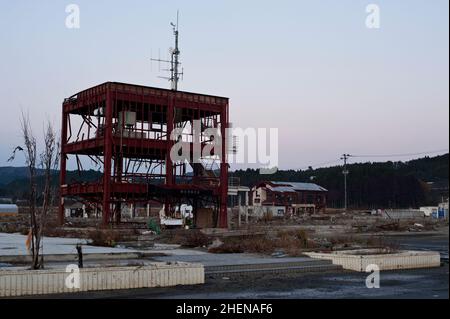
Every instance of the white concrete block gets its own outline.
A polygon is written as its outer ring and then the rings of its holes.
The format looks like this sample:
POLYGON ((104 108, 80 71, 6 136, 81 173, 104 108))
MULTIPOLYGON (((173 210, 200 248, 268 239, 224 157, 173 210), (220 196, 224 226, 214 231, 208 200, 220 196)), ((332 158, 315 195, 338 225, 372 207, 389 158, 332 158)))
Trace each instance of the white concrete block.
POLYGON ((411 269, 420 268, 425 268, 440 267, 440 256, 439 252, 427 251, 402 251, 394 253, 384 253, 377 250, 367 249, 365 250, 358 250, 340 251, 328 253, 306 253, 304 254, 312 258, 331 260, 333 264, 340 265, 345 269, 361 272, 365 272, 368 265, 373 264, 377 265, 380 270, 411 269))
POLYGON ((85 268, 80 269, 80 289, 71 289, 65 286, 66 277, 71 273, 66 273, 64 269, 24 270, 16 270, 0 269, 0 297, 7 297, 29 295, 46 294, 100 290, 129 289, 137 288, 160 287, 190 284, 204 284, 204 268, 202 264, 179 263, 165 264, 167 263, 155 263, 147 266, 131 267, 85 268))

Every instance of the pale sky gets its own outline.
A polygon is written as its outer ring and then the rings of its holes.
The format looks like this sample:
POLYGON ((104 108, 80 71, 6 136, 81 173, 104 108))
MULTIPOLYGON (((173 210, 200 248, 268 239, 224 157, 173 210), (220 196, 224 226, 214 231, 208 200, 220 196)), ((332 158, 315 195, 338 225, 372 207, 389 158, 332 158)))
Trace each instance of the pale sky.
MULTIPOLYGON (((449 149, 449 15, 448 0, 414 0, 362 1, 357 0, 263 1, 232 0, 148 1, 75 0, 67 1, 19 1, 0 0, 0 137, 0 166, 9 165, 6 161, 14 147, 20 143, 19 117, 22 110, 29 112, 36 135, 41 135, 44 120, 48 118, 60 127, 61 103, 64 98, 89 87, 107 81, 116 81, 168 88, 169 82, 156 78, 161 75, 155 63, 151 69, 150 56, 166 55, 173 39, 169 23, 180 9, 180 45, 185 74, 180 90, 230 97, 230 119, 235 127, 279 128, 279 163, 281 168, 298 168, 338 160, 341 153, 360 154, 404 154, 449 149), (65 27, 66 5, 76 3, 80 9, 80 29, 69 29, 65 27), (380 29, 367 29, 365 8, 371 2, 380 7, 380 29)), ((407 157, 381 158, 377 157, 364 160, 408 159, 407 157)), ((18 166, 24 164, 19 160, 12 164, 18 166)))

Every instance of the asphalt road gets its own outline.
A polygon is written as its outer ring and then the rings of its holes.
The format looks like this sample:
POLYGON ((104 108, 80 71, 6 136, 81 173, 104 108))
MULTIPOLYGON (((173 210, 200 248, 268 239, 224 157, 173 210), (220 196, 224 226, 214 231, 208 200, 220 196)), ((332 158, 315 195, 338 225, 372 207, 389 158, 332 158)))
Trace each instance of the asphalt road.
POLYGON ((386 237, 387 241, 397 244, 403 249, 410 250, 426 250, 437 251, 441 253, 441 257, 448 260, 449 244, 449 236, 448 232, 434 235, 423 235, 419 233, 411 234, 403 236, 404 235, 390 236, 386 237))
POLYGON ((313 299, 369 298, 408 299, 412 298, 439 299, 449 299, 448 286, 448 263, 440 268, 386 272, 381 272, 380 288, 368 289, 365 285, 366 274, 350 272, 307 275, 285 275, 281 278, 268 275, 227 278, 207 278, 206 284, 197 286, 185 286, 165 288, 152 288, 116 291, 83 293, 46 296, 50 298, 86 298, 90 299, 105 298, 182 299, 262 299, 266 298, 313 299))

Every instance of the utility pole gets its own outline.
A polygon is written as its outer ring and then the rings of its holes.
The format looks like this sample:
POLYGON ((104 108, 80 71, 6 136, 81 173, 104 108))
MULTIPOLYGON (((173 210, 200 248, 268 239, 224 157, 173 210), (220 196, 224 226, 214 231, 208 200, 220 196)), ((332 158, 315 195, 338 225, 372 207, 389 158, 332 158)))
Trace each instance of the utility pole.
POLYGON ((344 207, 345 213, 347 210, 347 205, 348 207, 347 198, 347 176, 349 172, 347 168, 347 161, 350 156, 351 158, 351 155, 349 154, 343 154, 341 158, 344 162, 343 168, 344 182, 344 207))

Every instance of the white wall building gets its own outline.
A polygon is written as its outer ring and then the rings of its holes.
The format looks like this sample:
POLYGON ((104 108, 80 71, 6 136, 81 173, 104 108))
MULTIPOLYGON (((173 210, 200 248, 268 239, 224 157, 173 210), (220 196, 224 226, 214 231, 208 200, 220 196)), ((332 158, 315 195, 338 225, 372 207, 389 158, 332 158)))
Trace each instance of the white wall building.
POLYGON ((426 217, 430 217, 434 214, 437 214, 438 210, 438 206, 423 206, 425 207, 420 207, 419 210, 423 212, 426 217))

